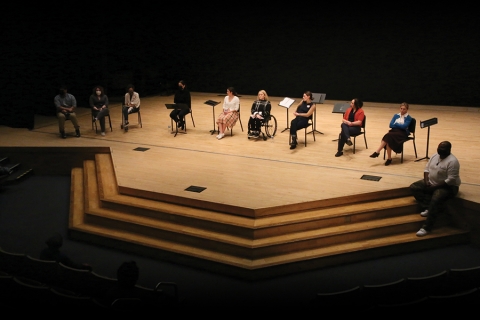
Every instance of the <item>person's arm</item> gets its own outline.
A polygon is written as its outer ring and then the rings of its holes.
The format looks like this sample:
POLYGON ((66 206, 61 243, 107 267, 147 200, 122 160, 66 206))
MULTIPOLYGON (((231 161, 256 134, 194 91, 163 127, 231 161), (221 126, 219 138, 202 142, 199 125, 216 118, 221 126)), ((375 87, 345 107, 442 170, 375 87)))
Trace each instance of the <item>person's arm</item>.
POLYGON ((102 108, 108 108, 109 104, 108 96, 106 95, 104 95, 105 99, 104 106, 103 104, 102 108))
MULTIPOLYGON (((134 92, 128 105, 129 107, 134 108, 138 108, 140 105, 140 101, 139 94, 136 92, 134 92)), ((128 92, 127 94, 129 95, 128 92)))
POLYGON ((396 113, 392 118, 389 125, 390 128, 394 128, 395 126, 395 122, 398 117, 398 116, 396 113))
POLYGON ((235 97, 233 100, 234 105, 233 106, 233 110, 231 111, 238 111, 240 106, 240 102, 238 97, 235 97))
POLYGON ((98 109, 95 105, 95 99, 94 95, 91 95, 89 99, 89 101, 90 107, 94 110, 98 110, 98 109))

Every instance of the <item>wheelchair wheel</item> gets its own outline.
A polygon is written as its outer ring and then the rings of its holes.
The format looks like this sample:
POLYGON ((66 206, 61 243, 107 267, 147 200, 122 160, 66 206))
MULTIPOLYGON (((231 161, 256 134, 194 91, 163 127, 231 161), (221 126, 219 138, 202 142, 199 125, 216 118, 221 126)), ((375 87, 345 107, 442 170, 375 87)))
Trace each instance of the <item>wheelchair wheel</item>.
POLYGON ((275 135, 275 134, 277 130, 277 122, 276 118, 272 115, 270 115, 270 119, 264 123, 265 131, 268 137, 270 138, 275 135))

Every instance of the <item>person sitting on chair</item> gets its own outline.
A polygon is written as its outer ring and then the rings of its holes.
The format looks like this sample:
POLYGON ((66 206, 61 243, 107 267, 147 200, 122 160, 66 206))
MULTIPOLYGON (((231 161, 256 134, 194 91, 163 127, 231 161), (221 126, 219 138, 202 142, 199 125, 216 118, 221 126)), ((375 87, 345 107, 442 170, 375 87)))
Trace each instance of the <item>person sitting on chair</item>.
POLYGON ((227 90, 227 94, 225 97, 223 105, 223 110, 217 119, 216 123, 217 123, 219 130, 219 135, 217 135, 217 139, 223 139, 226 128, 233 128, 239 118, 238 111, 240 107, 240 101, 233 87, 229 87, 227 90))
POLYGON ((99 86, 93 87, 93 92, 89 100, 90 107, 92 108, 93 122, 100 121, 101 131, 101 135, 105 137, 105 116, 109 114, 108 104, 109 104, 108 98, 104 91, 103 87, 99 86))
POLYGON ((136 113, 139 111, 140 103, 139 93, 135 92, 135 88, 134 85, 129 85, 127 86, 126 91, 123 108, 122 109, 124 120, 124 125, 125 131, 127 131, 129 122, 128 121, 128 115, 132 113, 136 113))
POLYGON ((346 143, 349 147, 353 144, 350 138, 351 135, 358 135, 361 131, 362 124, 364 120, 365 115, 363 109, 363 102, 356 98, 351 101, 350 106, 345 112, 343 116, 341 127, 341 133, 339 134, 337 154, 336 152, 335 157, 339 157, 343 155, 343 148, 346 143))
POLYGON ((80 133, 79 126, 75 111, 76 107, 76 101, 75 97, 67 92, 67 88, 65 85, 61 85, 59 89, 59 94, 54 97, 54 103, 56 110, 58 120, 59 130, 61 138, 66 139, 65 128, 65 120, 71 120, 76 132, 76 137, 80 137, 80 133))
POLYGON ((248 124, 248 137, 258 138, 259 137, 263 120, 270 114, 271 108, 271 104, 268 100, 268 96, 265 90, 260 90, 257 96, 257 100, 252 104, 251 113, 248 124))
POLYGON ((316 104, 312 102, 313 96, 311 91, 305 91, 303 95, 302 102, 297 106, 296 111, 292 114, 296 117, 291 121, 290 128, 290 132, 291 140, 290 149, 295 149, 297 145, 297 130, 299 130, 307 127, 310 119, 311 119, 316 107, 316 104))
POLYGON ((371 158, 375 158, 379 156, 380 152, 383 148, 386 148, 387 155, 387 159, 384 166, 390 165, 392 161, 391 153, 392 149, 395 153, 401 153, 403 149, 403 144, 407 139, 410 133, 408 129, 412 118, 408 113, 409 106, 407 102, 403 102, 400 106, 400 112, 394 115, 391 120, 389 125, 391 129, 383 137, 380 145, 376 151, 370 155, 371 158))
POLYGON ((191 97, 190 93, 188 89, 186 89, 186 84, 184 80, 180 80, 178 84, 178 89, 174 96, 174 103, 180 103, 188 105, 188 110, 180 109, 173 109, 170 114, 171 119, 176 122, 179 129, 184 130, 185 126, 184 119, 186 115, 191 112, 191 97))

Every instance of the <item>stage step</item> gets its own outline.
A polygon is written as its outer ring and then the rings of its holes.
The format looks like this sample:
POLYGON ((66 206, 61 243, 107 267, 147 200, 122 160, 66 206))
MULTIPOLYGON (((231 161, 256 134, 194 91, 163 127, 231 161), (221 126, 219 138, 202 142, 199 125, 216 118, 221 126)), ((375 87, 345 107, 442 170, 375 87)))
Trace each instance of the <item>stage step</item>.
POLYGON ((418 238, 415 234, 425 219, 419 215, 419 209, 411 196, 390 197, 391 193, 387 192, 384 199, 365 202, 363 195, 357 204, 336 205, 258 218, 251 218, 136 197, 119 193, 112 162, 109 155, 101 155, 93 160, 84 160, 84 168, 74 168, 72 172, 70 230, 72 237, 150 256, 175 261, 180 261, 200 267, 211 268, 245 278, 268 277, 278 273, 289 273, 310 268, 355 261, 394 253, 426 249, 448 244, 468 242, 468 232, 440 223, 434 232, 426 237, 418 238))

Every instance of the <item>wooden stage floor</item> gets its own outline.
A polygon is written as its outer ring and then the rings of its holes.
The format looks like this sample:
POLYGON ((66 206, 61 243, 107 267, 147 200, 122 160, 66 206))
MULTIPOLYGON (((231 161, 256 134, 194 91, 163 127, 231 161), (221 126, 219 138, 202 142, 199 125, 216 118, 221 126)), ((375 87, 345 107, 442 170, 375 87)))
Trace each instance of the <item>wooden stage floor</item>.
MULTIPOLYGON (((364 109, 368 119, 366 128, 367 150, 362 136, 358 137, 356 143, 356 153, 352 155, 352 147, 345 146, 343 156, 336 158, 337 139, 342 115, 332 112, 335 101, 326 100, 324 104, 317 105, 316 128, 321 133, 307 134, 307 147, 303 143, 303 130, 299 131, 299 146, 294 150, 289 150, 289 131, 282 132, 287 126, 287 111, 289 120, 293 119, 292 111, 277 105, 284 97, 270 97, 272 104, 272 113, 278 121, 278 129, 274 139, 247 140, 247 126, 250 107, 256 96, 241 96, 243 133, 239 121, 233 130, 233 136, 227 135, 221 141, 209 132, 214 128, 214 112, 216 117, 221 110, 221 103, 214 108, 203 103, 208 100, 223 101, 223 94, 192 92, 194 127, 189 114, 187 118, 187 133, 174 136, 170 131, 169 111, 164 103, 173 103, 173 96, 154 96, 141 98, 141 112, 143 128, 136 127, 137 114, 130 115, 130 131, 124 132, 121 128, 121 103, 110 103, 113 130, 103 137, 92 129, 90 108, 78 108, 77 113, 80 122, 82 138, 75 138, 73 127, 70 122, 66 123, 67 139, 59 139, 56 117, 36 116, 35 128, 31 130, 0 126, 0 147, 25 146, 80 146, 106 146, 111 148, 119 186, 256 209, 272 207, 405 187, 423 177, 423 169, 428 159, 416 160, 412 142, 405 143, 404 163, 400 163, 400 154, 394 155, 391 166, 384 166, 383 154, 374 160, 368 156, 377 148, 393 114, 399 112, 399 104, 364 102, 364 109), (206 188, 201 192, 185 191, 191 185, 206 188), (381 177, 379 181, 360 179, 365 175, 381 177), (148 150, 137 151, 139 147, 148 150)), ((417 118, 416 145, 419 159, 435 153, 439 141, 448 140, 453 144, 452 152, 460 160, 462 181, 459 197, 479 203, 480 178, 478 174, 480 142, 476 128, 480 120, 480 107, 458 107, 410 105, 410 116, 417 118), (438 124, 431 126, 427 153, 427 128, 420 129, 420 121, 438 117, 438 124)))

